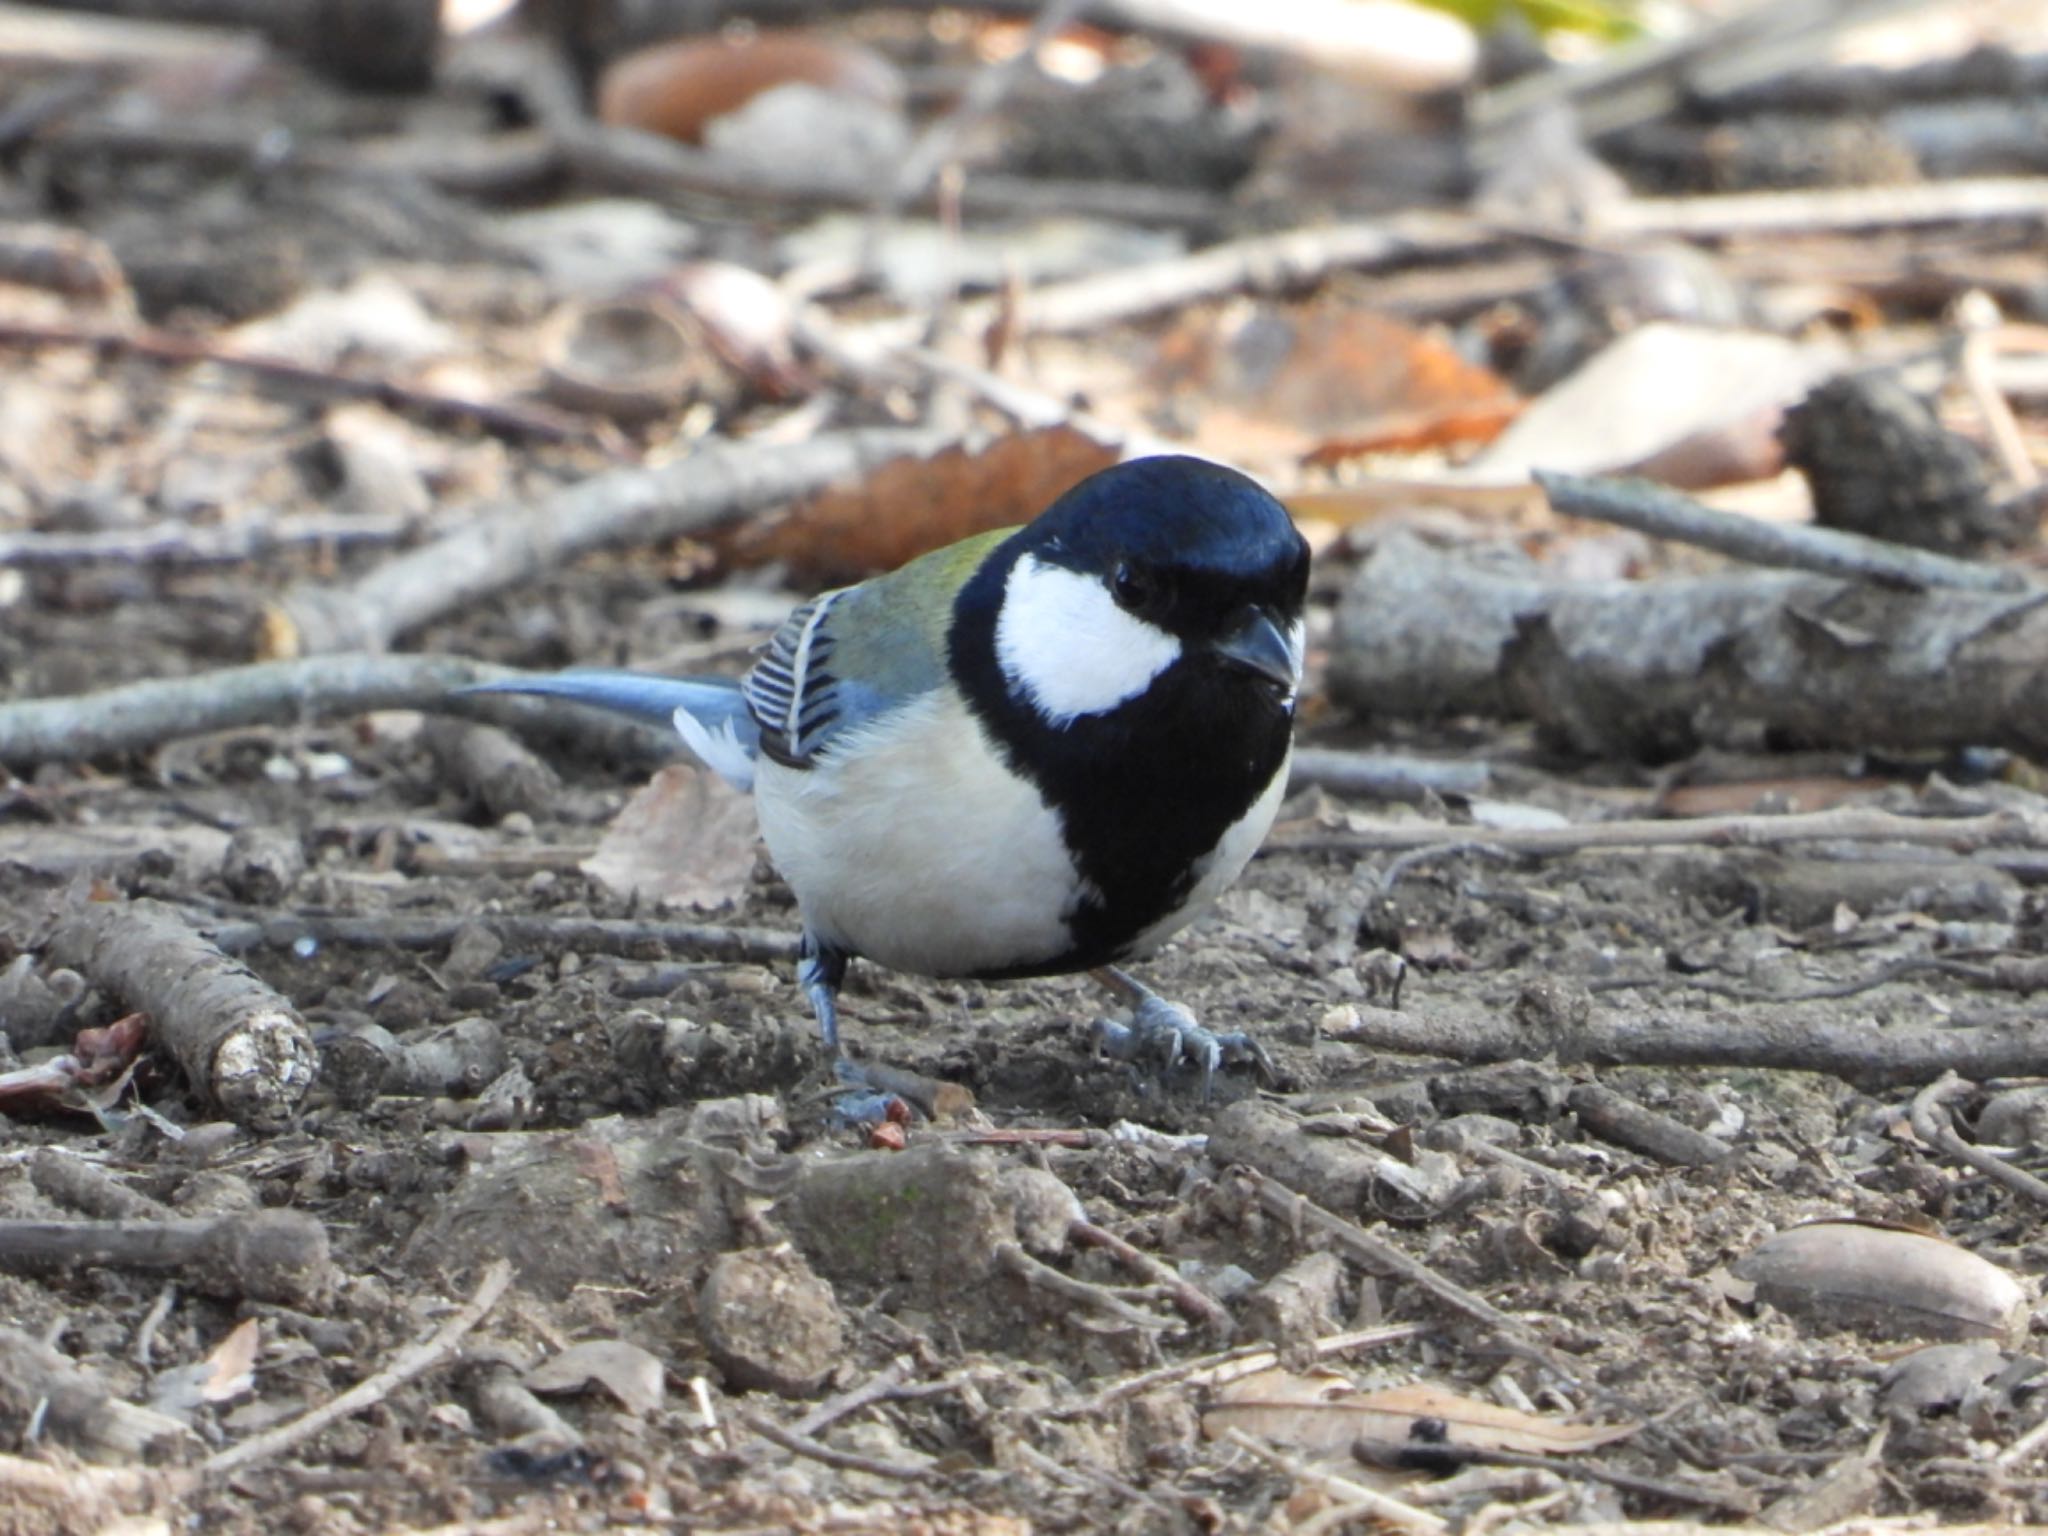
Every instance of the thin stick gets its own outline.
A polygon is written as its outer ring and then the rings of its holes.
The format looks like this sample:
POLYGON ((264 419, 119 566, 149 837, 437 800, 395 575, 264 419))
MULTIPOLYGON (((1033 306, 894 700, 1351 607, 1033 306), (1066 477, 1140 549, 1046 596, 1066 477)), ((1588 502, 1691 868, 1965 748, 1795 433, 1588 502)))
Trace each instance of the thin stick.
POLYGON ((1910 548, 1829 528, 1780 525, 1714 509, 1650 481, 1601 479, 1540 471, 1534 477, 1558 512, 1622 526, 1653 536, 1707 548, 1754 564, 1920 588, 1938 587, 1999 592, 2024 590, 2028 584, 2018 572, 1910 548))
MULTIPOLYGON (((1992 846, 2048 848, 2048 820, 2023 812, 2003 811, 1968 817, 1911 817, 1853 806, 1818 812, 1782 815, 1735 815, 1679 820, 1624 820, 1559 827, 1489 828, 1484 832, 1484 847, 1527 857, 1560 857, 1586 851, 1624 848, 1713 846, 1776 847, 1806 841, 1881 842, 1944 847, 1961 852, 1992 846)), ((1266 852, 1380 853, 1472 843, 1474 828, 1391 823, 1337 834, 1321 834, 1267 844, 1266 852)))
POLYGON ((1089 1220, 1075 1220, 1068 1228, 1070 1236, 1082 1243, 1104 1249, 1122 1264, 1165 1292, 1183 1316, 1226 1337, 1234 1326, 1229 1312, 1213 1298, 1185 1280, 1156 1256, 1146 1253, 1112 1232, 1089 1220))
POLYGON ((197 525, 175 520, 157 521, 137 528, 68 532, 15 530, 0 534, 0 566, 46 568, 98 563, 183 566, 237 564, 296 549, 396 544, 420 527, 417 517, 350 514, 252 518, 228 524, 197 525))
POLYGON ((284 1424, 214 1454, 199 1465, 201 1474, 213 1477, 222 1476, 290 1450, 337 1421, 377 1404, 399 1387, 443 1362, 482 1321, 508 1287, 512 1276, 511 1263, 500 1258, 486 1268, 471 1299, 443 1323, 431 1338, 400 1351, 390 1364, 333 1399, 284 1424))

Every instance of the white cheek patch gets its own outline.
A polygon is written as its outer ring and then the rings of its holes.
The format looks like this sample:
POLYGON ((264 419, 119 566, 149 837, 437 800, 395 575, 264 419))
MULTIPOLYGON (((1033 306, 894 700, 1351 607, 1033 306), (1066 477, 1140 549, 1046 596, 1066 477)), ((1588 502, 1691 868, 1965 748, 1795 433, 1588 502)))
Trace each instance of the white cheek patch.
POLYGON ((1078 717, 1105 712, 1140 694, 1182 655, 1178 638, 1120 609, 1102 581, 1041 562, 1028 554, 1016 563, 1008 577, 996 632, 996 652, 1003 673, 1049 723, 1062 726, 1078 717))

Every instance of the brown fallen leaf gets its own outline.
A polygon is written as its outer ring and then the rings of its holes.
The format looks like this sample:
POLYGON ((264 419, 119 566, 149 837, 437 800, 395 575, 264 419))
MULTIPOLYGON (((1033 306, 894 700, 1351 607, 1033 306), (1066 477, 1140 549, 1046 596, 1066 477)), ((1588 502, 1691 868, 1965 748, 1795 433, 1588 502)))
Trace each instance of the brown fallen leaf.
MULTIPOLYGON (((1520 408, 1512 390, 1497 374, 1466 359, 1441 339, 1389 316, 1336 300, 1294 305, 1269 305, 1250 311, 1234 306, 1195 313, 1163 338, 1150 383, 1170 399, 1177 418, 1192 425, 1206 447, 1240 462, 1260 462, 1277 453, 1297 457, 1393 419, 1452 418, 1456 413, 1520 408)), ((1506 423, 1498 419, 1477 441, 1490 440, 1506 423)))
POLYGON ((1517 1451, 1533 1454, 1568 1454, 1586 1452, 1635 1434, 1638 1424, 1576 1425, 1467 1398, 1422 1383, 1363 1393, 1337 1372, 1321 1368, 1301 1373, 1277 1367, 1229 1383, 1202 1417, 1203 1433, 1213 1440, 1234 1429, 1303 1453, 1346 1456, 1357 1439, 1517 1451), (1425 1443, 1415 1432, 1427 1420, 1430 1437, 1425 1443))
POLYGON ((888 105, 902 102, 904 81, 894 66, 873 50, 824 38, 807 31, 767 29, 746 37, 692 38, 651 44, 608 65, 597 87, 597 113, 603 123, 633 127, 692 143, 701 141, 706 124, 771 89, 799 83, 888 105))
POLYGON ((25 1068, 0 1074, 0 1113, 13 1115, 61 1112, 88 1113, 111 1106, 119 1097, 138 1062, 148 1035, 147 1016, 136 1012, 103 1027, 79 1031, 71 1051, 25 1068))
POLYGON ((712 772, 682 763, 663 768, 625 807, 604 834, 595 851, 580 868, 615 892, 656 900, 714 907, 738 900, 754 871, 757 826, 751 797, 729 787, 712 772))
POLYGON ((528 1371, 522 1382, 530 1390, 544 1394, 579 1393, 593 1384, 603 1387, 636 1417, 658 1410, 663 1401, 665 1370, 660 1360, 642 1347, 617 1339, 597 1339, 574 1344, 528 1371))
POLYGON ((1321 442, 1304 455, 1303 464, 1309 467, 1328 467, 1369 454, 1416 454, 1477 446, 1492 442, 1519 414, 1525 403, 1513 397, 1425 412, 1398 413, 1367 422, 1345 434, 1321 442))
POLYGON ((794 582, 807 587, 839 584, 896 567, 921 554, 979 533, 1027 522, 1074 484, 1117 461, 1118 453, 1071 427, 1059 426, 1002 437, 982 447, 955 446, 927 459, 899 459, 884 465, 858 487, 823 494, 781 515, 737 530, 722 545, 726 559, 743 566, 780 560, 789 566, 794 582))

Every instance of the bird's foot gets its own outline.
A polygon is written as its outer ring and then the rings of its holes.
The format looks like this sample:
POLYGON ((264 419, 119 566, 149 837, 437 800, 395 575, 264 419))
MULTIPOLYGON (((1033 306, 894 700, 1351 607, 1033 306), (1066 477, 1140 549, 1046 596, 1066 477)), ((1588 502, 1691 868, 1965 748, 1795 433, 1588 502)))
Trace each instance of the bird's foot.
POLYGON ((1130 1023, 1098 1018, 1093 1027, 1095 1056, 1133 1065, 1154 1062, 1162 1079, 1183 1061, 1192 1063, 1200 1073, 1200 1094, 1205 1104, 1211 1099, 1214 1075, 1219 1068, 1245 1062, 1253 1063, 1263 1081, 1272 1082, 1276 1076, 1270 1057, 1254 1037, 1242 1031, 1212 1031, 1202 1026, 1188 1008, 1162 997, 1123 972, 1105 968, 1090 975, 1131 1006, 1130 1023))

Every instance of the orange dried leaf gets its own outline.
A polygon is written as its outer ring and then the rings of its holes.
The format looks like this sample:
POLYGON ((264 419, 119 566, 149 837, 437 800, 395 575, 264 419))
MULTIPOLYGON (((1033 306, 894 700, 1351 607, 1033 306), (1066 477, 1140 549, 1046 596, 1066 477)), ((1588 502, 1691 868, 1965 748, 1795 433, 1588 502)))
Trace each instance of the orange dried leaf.
POLYGON ((738 530, 725 544, 726 557, 741 565, 783 561, 801 586, 834 585, 896 567, 921 554, 979 533, 1026 522, 1079 481, 1117 461, 1117 452, 1072 428, 1061 426, 1001 438, 983 448, 956 446, 927 459, 900 459, 883 466, 858 487, 825 493, 777 518, 738 530))
POLYGON ((805 84, 886 104, 898 104, 904 95, 901 76, 886 59, 866 48, 828 40, 803 31, 770 29, 742 38, 689 39, 651 45, 620 58, 604 71, 597 90, 598 115, 604 123, 635 127, 686 142, 699 142, 707 123, 739 108, 754 97, 782 85, 805 84))

